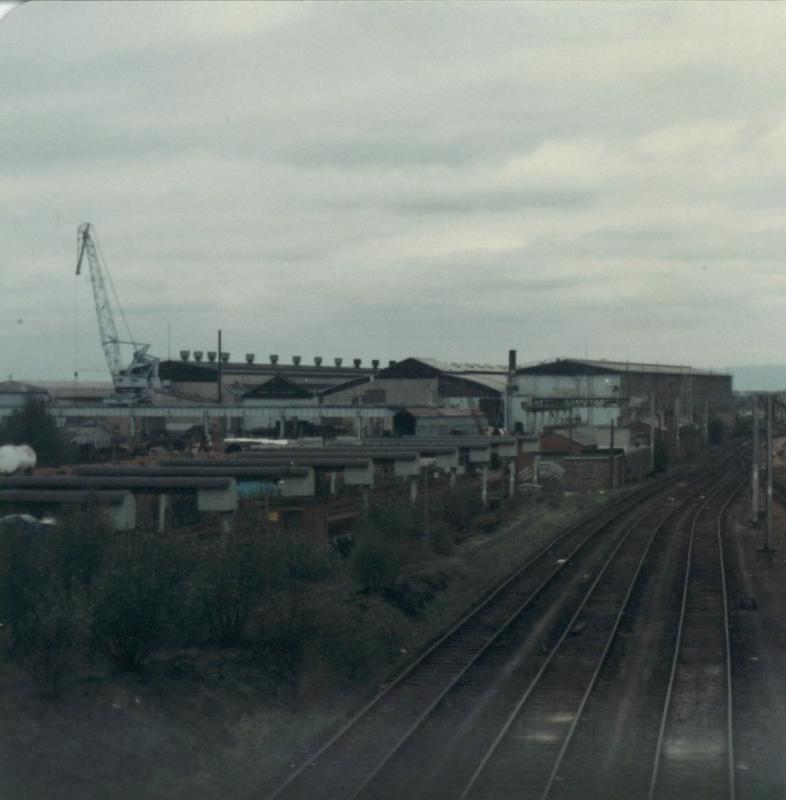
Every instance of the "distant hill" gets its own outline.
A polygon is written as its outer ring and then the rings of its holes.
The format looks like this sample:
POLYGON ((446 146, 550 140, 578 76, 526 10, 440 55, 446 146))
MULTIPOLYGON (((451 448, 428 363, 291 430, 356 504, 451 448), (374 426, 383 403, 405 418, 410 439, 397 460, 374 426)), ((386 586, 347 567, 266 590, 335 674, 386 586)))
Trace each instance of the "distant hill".
POLYGON ((733 387, 735 391, 786 391, 786 365, 753 365, 749 366, 731 367, 730 371, 733 376, 733 387))

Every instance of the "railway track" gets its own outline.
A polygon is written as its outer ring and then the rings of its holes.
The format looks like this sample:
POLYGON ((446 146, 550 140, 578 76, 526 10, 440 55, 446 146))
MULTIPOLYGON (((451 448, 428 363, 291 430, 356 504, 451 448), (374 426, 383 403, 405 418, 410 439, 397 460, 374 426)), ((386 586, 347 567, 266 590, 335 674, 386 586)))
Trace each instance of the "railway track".
MULTIPOLYGON (((643 519, 652 514, 663 494, 679 485, 680 480, 671 480, 608 506, 600 516, 579 522, 527 563, 462 620, 355 717, 270 796, 278 798, 309 797, 332 798, 401 796, 401 775, 419 774, 420 767, 397 770, 396 764, 414 749, 426 775, 430 766, 428 758, 423 764, 424 749, 416 747, 435 730, 434 720, 448 708, 465 708, 467 696, 476 701, 477 687, 499 681, 500 669, 514 675, 516 661, 508 662, 511 650, 525 632, 531 641, 525 662, 530 666, 543 660, 532 658, 534 649, 553 649, 555 636, 563 644, 574 639, 576 619, 566 628, 565 619, 578 613, 575 604, 556 610, 555 597, 560 592, 578 595, 586 582, 587 566, 595 576, 629 541, 646 542, 654 529, 643 535, 643 519), (453 702, 463 687, 465 697, 453 702)), ((430 785, 428 796, 458 796, 462 791, 447 794, 444 782, 430 785)), ((467 720, 478 720, 472 704, 454 732, 467 732, 467 720)), ((671 517, 679 503, 673 498, 666 514, 671 517)), ((682 487, 687 498, 696 492, 695 485, 682 487)), ((470 731, 486 727, 469 724, 470 731)), ((596 590, 599 578, 592 584, 596 590)))
POLYGON ((733 493, 722 504, 716 516, 693 526, 688 552, 677 637, 654 761, 648 796, 650 800, 675 797, 734 799, 735 795, 729 614, 722 540, 723 517, 729 505, 746 484, 744 478, 733 493))

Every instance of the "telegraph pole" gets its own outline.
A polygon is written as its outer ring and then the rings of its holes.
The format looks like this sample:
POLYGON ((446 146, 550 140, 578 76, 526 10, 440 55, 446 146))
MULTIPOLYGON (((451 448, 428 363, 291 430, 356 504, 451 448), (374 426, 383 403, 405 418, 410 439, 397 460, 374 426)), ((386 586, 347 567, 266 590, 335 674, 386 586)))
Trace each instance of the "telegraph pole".
POLYGON ((217 372, 218 388, 217 401, 219 405, 222 403, 222 332, 219 328, 218 333, 218 359, 217 372))
POLYGON ((757 526, 759 519, 759 462, 760 458, 759 445, 759 429, 758 410, 759 400, 758 395, 754 394, 752 400, 752 445, 753 449, 752 456, 752 510, 751 515, 753 524, 757 526))
POLYGON ((765 542, 764 551, 771 552, 772 523, 773 474, 773 399, 771 394, 767 394, 767 469, 766 524, 765 542))
POLYGON ((650 415, 651 419, 650 426, 650 460, 651 472, 654 477, 655 471, 655 398, 655 394, 653 391, 650 396, 650 415))
POLYGON ((609 489, 614 490, 614 470, 615 466, 614 453, 614 433, 615 429, 614 425, 614 421, 612 418, 610 427, 609 464, 609 489))

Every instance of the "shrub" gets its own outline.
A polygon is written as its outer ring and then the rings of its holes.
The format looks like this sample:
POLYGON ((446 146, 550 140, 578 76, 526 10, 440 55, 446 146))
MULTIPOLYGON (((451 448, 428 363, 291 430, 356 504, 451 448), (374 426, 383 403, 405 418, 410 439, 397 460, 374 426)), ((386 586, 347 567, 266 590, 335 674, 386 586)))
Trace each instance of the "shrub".
POLYGON ((23 525, 5 524, 0 527, 0 619, 6 628, 5 643, 9 654, 35 681, 44 694, 52 696, 57 694, 65 677, 77 664, 85 649, 90 621, 92 572, 88 569, 80 570, 68 556, 68 542, 79 543, 79 529, 65 526, 49 531, 32 531, 23 525))
POLYGON ((443 556, 448 556, 452 554, 455 546, 455 541, 453 532, 449 526, 443 522, 436 522, 431 525, 429 533, 430 545, 435 554, 443 556))
POLYGON ((82 658, 88 639, 90 615, 88 603, 84 593, 66 588, 61 581, 46 581, 24 614, 11 623, 8 643, 12 658, 30 675, 46 696, 57 696, 63 680, 82 658))
POLYGON ((350 565, 351 573, 366 593, 377 593, 392 589, 399 573, 407 560, 402 543, 389 540, 380 531, 367 527, 360 535, 352 552, 350 565))
POLYGON ((448 526, 454 530, 462 532, 469 529, 473 519, 483 511, 481 498, 474 493, 455 489, 447 495, 443 504, 443 519, 448 526))
POLYGON ((183 583, 185 566, 174 541, 151 533, 135 531, 127 533, 116 533, 108 549, 104 567, 98 581, 98 595, 94 631, 96 644, 107 653, 121 670, 138 668, 177 621, 180 593, 183 583))
POLYGON ((194 611, 196 619, 209 640, 221 645, 232 645, 240 641, 251 612, 271 586, 282 583, 287 566, 271 557, 272 548, 267 540, 246 527, 242 527, 222 533, 219 537, 205 545, 198 557, 194 581, 195 586, 194 611))

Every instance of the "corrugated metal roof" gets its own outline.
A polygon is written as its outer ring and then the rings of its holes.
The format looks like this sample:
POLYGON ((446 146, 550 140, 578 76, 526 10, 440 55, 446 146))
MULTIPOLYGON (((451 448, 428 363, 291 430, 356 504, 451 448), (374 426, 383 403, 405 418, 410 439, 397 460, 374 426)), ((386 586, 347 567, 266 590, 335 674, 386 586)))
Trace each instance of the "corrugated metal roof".
POLYGON ((415 417, 422 418, 474 418, 485 417, 483 413, 462 409, 433 407, 407 407, 402 410, 415 417))
POLYGON ((502 373, 507 374, 508 370, 506 366, 476 362, 451 362, 443 361, 429 357, 413 357, 414 359, 446 373, 454 373, 458 374, 483 372, 502 373))
POLYGON ((550 361, 545 361, 534 364, 519 367, 516 373, 524 373, 537 370, 542 372, 544 367, 555 366, 567 367, 572 364, 612 372, 631 372, 648 373, 728 376, 727 372, 716 370, 695 368, 687 365, 678 365, 599 359, 560 358, 550 361))

